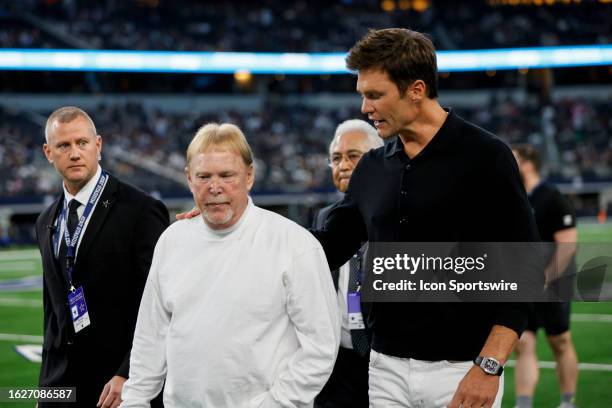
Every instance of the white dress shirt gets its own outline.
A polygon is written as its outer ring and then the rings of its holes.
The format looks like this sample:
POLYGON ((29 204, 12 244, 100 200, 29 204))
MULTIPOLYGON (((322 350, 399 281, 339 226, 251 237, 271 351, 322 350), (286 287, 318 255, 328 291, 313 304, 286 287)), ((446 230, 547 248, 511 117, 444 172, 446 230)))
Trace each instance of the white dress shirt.
MULTIPOLYGON (((80 220, 83 214, 88 201, 97 184, 102 171, 101 167, 98 165, 97 171, 94 175, 81 189, 76 195, 72 195, 66 188, 65 184, 63 182, 62 184, 64 192, 64 201, 61 205, 65 212, 65 216, 63 220, 61 220, 61 212, 59 213, 57 218, 55 221, 55 227, 59 229, 59 235, 57 232, 54 236, 54 246, 55 256, 58 257, 59 246, 57 241, 55 241, 56 237, 60 239, 60 243, 64 238, 64 232, 66 225, 68 214, 68 204, 73 199, 75 199, 81 203, 81 206, 77 208, 77 214, 80 220)), ((76 255, 78 258, 78 250, 83 237, 100 198, 103 193, 101 192, 96 200, 87 220, 84 223, 77 245, 76 255)), ((107 179, 103 186, 103 192, 106 185, 107 179)))

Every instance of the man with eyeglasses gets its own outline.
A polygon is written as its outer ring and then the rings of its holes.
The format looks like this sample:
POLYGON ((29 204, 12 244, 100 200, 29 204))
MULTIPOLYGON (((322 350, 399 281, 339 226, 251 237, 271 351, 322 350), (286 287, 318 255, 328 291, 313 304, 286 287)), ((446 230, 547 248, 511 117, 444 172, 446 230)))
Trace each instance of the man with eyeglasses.
MULTIPOLYGON (((332 270, 332 276, 337 293, 342 325, 339 352, 333 371, 327 383, 315 400, 315 408, 348 407, 368 407, 368 367, 370 347, 370 336, 365 326, 366 306, 359 303, 359 273, 360 257, 357 253, 353 258, 338 269, 332 270)), ((335 187, 342 193, 347 190, 351 174, 365 152, 383 146, 383 142, 373 127, 363 120, 353 119, 342 122, 337 128, 329 147, 329 162, 335 187)), ((320 209, 314 218, 313 229, 321 229, 333 205, 320 209)))
MULTIPOLYGON (((329 165, 332 170, 332 176, 335 187, 342 193, 347 190, 351 174, 364 153, 372 149, 380 147, 384 145, 383 141, 378 135, 375 128, 363 120, 356 119, 353 119, 342 122, 336 129, 335 134, 329 146, 329 165)), ((324 213, 322 209, 320 213, 324 213)))

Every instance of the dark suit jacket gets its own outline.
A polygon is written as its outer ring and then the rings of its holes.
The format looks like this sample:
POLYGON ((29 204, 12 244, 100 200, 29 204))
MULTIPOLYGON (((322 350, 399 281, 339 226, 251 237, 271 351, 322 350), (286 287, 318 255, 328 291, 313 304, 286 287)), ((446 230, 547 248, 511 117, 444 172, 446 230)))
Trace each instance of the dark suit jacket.
MULTIPOLYGON (((312 228, 315 230, 319 230, 323 228, 325 224, 327 218, 332 208, 339 203, 335 203, 328 206, 322 208, 316 212, 314 216, 312 228)), ((367 321, 371 304, 372 303, 366 302, 361 302, 361 308, 363 317, 366 324, 366 332, 369 338, 372 336, 368 327, 367 321)), ((339 272, 337 268, 331 271, 334 284, 337 291, 338 287, 339 272)))
MULTIPOLYGON (((314 215, 312 228, 315 230, 319 230, 323 228, 328 215, 335 204, 330 205, 322 208, 317 211, 314 215)), ((338 290, 339 269, 336 269, 331 270, 332 277, 334 284, 335 289, 338 290)))
MULTIPOLYGON (((314 401, 314 408, 342 408, 346 407, 355 408, 368 407, 368 373, 369 355, 361 356, 354 351, 341 348, 338 355, 331 375, 324 387, 314 401)), ((323 229, 328 215, 335 204, 333 204, 319 210, 315 215, 313 221, 313 230, 323 229)), ((369 313, 370 303, 362 302, 361 307, 364 320, 366 324, 366 334, 371 341, 371 334, 367 326, 367 318, 369 313)), ((336 269, 331 271, 334 285, 338 291, 339 270, 336 269)))
POLYGON ((44 284, 43 298, 44 312, 44 331, 43 356, 39 382, 40 386, 77 386, 76 394, 79 407, 94 407, 105 384, 116 374, 128 378, 129 368, 129 358, 138 310, 156 242, 169 223, 168 211, 164 205, 141 191, 111 176, 107 182, 84 232, 78 251, 73 279, 75 287, 82 286, 91 322, 89 326, 75 334, 67 302, 68 284, 54 255, 52 240, 54 223, 62 207, 64 199, 63 194, 39 216, 36 225, 38 244, 42 256, 44 284))

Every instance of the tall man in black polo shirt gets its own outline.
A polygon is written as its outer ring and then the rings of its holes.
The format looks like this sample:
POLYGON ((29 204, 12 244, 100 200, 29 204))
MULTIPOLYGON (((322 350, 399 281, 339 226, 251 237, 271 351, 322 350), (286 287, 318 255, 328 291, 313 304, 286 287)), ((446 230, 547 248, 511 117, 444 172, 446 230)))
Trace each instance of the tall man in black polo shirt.
MULTIPOLYGON (((529 145, 517 145, 513 149, 529 200, 532 206, 540 236, 543 241, 556 243, 554 256, 546 269, 546 280, 553 293, 565 292, 565 297, 571 292, 576 269, 574 260, 577 238, 574 209, 570 202, 553 186, 543 181, 540 174, 541 160, 536 149, 529 145)), ((561 408, 573 408, 578 374, 578 362, 570 331, 570 302, 559 302, 543 303, 534 303, 529 313, 528 324, 516 347, 517 357, 515 375, 517 403, 517 408, 531 408, 533 398, 539 375, 536 351, 536 333, 539 327, 544 328, 555 359, 561 394, 561 408)))
MULTIPOLYGON (((420 33, 404 29, 370 30, 351 50, 347 58, 347 68, 357 71, 357 89, 363 98, 362 110, 374 123, 380 136, 390 140, 385 147, 366 153, 355 169, 343 201, 331 211, 324 229, 314 232, 324 246, 331 268, 338 268, 357 251, 361 242, 463 242, 538 241, 537 232, 529 204, 520 179, 516 163, 509 148, 491 134, 464 120, 450 110, 444 110, 437 102, 437 67, 435 50, 430 40, 420 33)), ((479 356, 494 358, 500 365, 488 371, 497 373, 507 359, 526 324, 526 305, 519 303, 496 304, 456 303, 373 303, 369 319, 373 332, 369 387, 370 402, 373 407, 483 407, 500 406, 503 383, 500 376, 488 374, 484 369, 470 362, 479 356)))

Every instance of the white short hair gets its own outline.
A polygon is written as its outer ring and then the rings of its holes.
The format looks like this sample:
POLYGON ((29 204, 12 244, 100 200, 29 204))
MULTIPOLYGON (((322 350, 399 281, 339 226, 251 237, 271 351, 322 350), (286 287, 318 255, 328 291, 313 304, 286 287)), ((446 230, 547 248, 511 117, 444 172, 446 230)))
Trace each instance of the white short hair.
POLYGON ((364 134, 367 138, 368 150, 382 147, 384 143, 373 126, 361 119, 351 119, 343 122, 338 125, 335 131, 334 137, 329 146, 329 155, 332 156, 333 150, 339 141, 340 137, 345 134, 351 132, 356 132, 364 134))

